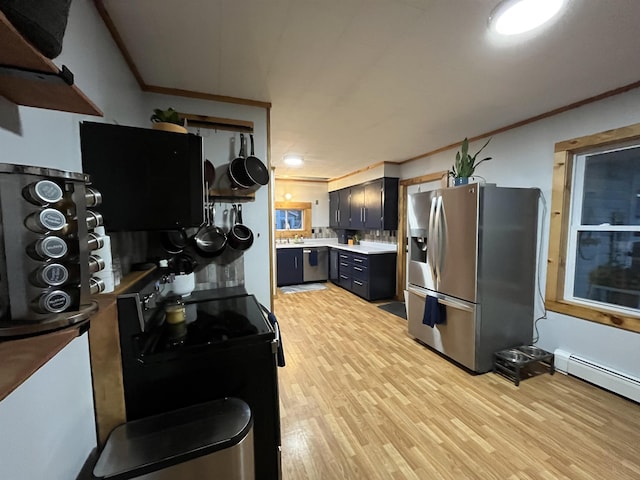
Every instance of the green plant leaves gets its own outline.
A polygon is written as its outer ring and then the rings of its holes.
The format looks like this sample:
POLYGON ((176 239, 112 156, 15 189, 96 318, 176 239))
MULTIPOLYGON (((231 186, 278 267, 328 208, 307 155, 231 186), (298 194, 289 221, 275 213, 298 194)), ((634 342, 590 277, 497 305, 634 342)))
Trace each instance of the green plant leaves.
POLYGON ((468 138, 465 137, 461 144, 461 149, 456 154, 455 161, 449 174, 455 178, 464 177, 472 177, 476 167, 482 163, 493 158, 491 157, 486 157, 479 161, 476 160, 479 153, 488 145, 491 140, 490 137, 487 141, 474 155, 469 155, 468 151, 469 145, 468 138))
POLYGON ((149 118, 153 122, 164 122, 171 123, 183 126, 183 121, 180 117, 177 111, 172 108, 168 108, 167 110, 158 109, 154 109, 154 114, 149 118))

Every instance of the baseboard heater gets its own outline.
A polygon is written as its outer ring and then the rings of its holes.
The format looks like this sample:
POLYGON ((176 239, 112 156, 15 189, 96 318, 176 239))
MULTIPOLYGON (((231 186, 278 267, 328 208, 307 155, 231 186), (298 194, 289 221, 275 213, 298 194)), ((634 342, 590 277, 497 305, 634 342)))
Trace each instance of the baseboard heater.
POLYGON ((592 361, 563 350, 556 349, 554 353, 555 359, 555 368, 564 373, 569 374, 582 379, 637 402, 640 402, 640 379, 618 371, 609 367, 598 364, 592 361))

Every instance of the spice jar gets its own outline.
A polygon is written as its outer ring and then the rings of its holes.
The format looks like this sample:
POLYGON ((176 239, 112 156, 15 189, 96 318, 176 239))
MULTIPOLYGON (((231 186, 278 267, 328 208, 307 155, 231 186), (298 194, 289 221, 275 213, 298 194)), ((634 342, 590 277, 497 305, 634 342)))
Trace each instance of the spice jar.
POLYGON ((185 322, 186 314, 184 305, 180 300, 175 300, 167 303, 164 308, 166 316, 166 323, 173 325, 185 322))

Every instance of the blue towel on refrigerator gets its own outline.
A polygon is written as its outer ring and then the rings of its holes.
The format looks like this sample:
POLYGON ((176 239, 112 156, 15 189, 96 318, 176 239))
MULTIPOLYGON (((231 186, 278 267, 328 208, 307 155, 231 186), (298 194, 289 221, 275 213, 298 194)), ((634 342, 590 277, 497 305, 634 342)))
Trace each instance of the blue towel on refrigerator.
POLYGON ((446 319, 446 310, 444 305, 440 304, 436 298, 432 296, 426 296, 425 307, 423 314, 423 319, 422 323, 429 326, 433 328, 436 324, 440 324, 445 323, 446 319))

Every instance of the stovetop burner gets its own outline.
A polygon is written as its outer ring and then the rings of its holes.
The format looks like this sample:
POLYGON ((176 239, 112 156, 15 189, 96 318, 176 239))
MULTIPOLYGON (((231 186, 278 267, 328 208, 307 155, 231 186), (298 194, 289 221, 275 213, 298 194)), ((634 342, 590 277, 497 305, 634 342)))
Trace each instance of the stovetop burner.
POLYGON ((157 325, 146 332, 137 335, 135 340, 141 357, 168 352, 220 344, 226 342, 237 342, 267 335, 274 336, 273 331, 267 322, 260 306, 253 295, 243 295, 234 297, 194 302, 185 304, 186 321, 178 324, 171 324, 164 321, 165 313, 163 307, 158 307, 152 314, 153 319, 151 323, 157 325))

